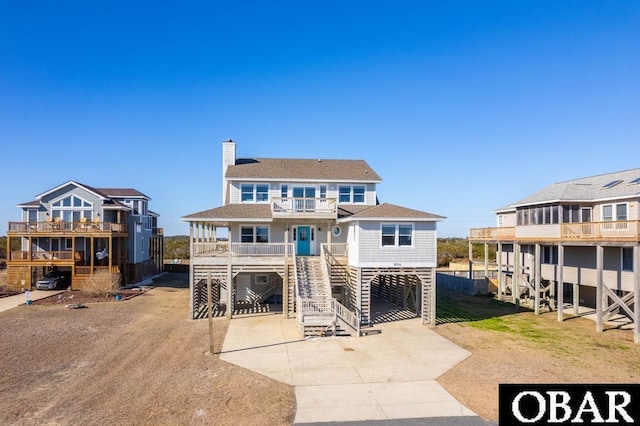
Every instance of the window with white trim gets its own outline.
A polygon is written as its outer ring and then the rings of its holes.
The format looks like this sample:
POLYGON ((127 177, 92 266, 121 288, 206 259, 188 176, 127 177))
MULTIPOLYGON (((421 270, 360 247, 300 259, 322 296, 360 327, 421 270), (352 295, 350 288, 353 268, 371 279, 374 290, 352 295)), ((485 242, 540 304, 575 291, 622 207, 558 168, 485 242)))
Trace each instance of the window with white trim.
POLYGON ((36 209, 27 209, 27 221, 31 223, 34 223, 38 221, 38 210, 36 209))
POLYGON ((240 184, 241 202, 269 202, 269 184, 240 184))
POLYGON ((603 205, 602 208, 602 221, 614 221, 612 220, 620 221, 624 221, 628 219, 627 210, 627 203, 614 204, 616 205, 611 204, 603 205), (615 211, 615 216, 613 215, 615 211))
POLYGON ((241 226, 241 243, 269 243, 269 226, 241 226))
POLYGON ((348 186, 344 185, 338 187, 338 199, 339 203, 348 204, 361 204, 365 202, 365 194, 366 190, 364 185, 360 185, 348 186))
POLYGON ((52 219, 60 218, 60 220, 67 222, 78 222, 83 217, 90 221, 93 216, 93 204, 76 195, 72 194, 64 198, 55 201, 51 204, 52 208, 52 219))
POLYGON ((414 228, 412 224, 381 224, 381 247, 411 247, 413 244, 413 238, 414 228))

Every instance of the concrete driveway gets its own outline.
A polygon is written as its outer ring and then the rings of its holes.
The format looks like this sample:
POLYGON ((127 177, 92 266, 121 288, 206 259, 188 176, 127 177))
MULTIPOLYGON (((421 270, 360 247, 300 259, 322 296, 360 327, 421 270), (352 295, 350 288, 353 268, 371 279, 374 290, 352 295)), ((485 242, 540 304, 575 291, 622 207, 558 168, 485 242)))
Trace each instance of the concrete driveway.
POLYGON ((220 356, 223 360, 241 366, 295 387, 297 402, 296 423, 336 422, 469 416, 477 415, 465 407, 436 382, 436 378, 471 354, 423 325, 418 318, 375 325, 381 333, 362 337, 340 337, 302 340, 294 319, 284 319, 280 313, 235 317, 230 323, 220 356))

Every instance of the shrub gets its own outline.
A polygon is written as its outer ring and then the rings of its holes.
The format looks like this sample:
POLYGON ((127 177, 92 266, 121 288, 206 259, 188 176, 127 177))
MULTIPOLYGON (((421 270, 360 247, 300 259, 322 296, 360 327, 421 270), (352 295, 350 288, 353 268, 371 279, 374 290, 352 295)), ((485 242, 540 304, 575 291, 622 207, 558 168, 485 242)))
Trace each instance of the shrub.
POLYGON ((104 297, 108 296, 119 288, 121 280, 120 274, 108 272, 109 271, 98 271, 90 277, 82 291, 87 294, 94 296, 100 296, 104 297))

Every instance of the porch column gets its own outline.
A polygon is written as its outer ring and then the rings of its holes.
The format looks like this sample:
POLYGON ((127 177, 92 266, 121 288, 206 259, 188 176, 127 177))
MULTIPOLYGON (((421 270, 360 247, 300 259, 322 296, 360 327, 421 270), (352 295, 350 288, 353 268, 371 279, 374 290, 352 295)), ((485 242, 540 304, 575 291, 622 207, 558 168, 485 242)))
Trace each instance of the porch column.
POLYGON ((520 265, 520 244, 514 242, 514 266, 512 288, 512 292, 513 302, 517 310, 519 310, 519 283, 521 274, 520 265))
POLYGON ((564 298, 563 300, 564 286, 563 278, 564 262, 564 245, 560 244, 558 246, 558 260, 557 281, 558 285, 557 304, 557 320, 563 322, 564 298))
POLYGON ((94 243, 95 239, 93 235, 92 235, 90 239, 90 254, 89 252, 90 258, 90 274, 93 275, 94 271, 94 263, 95 249, 95 245, 94 243))
POLYGON ((489 249, 489 245, 486 241, 484 244, 484 271, 485 279, 489 279, 489 265, 488 267, 489 261, 489 249))
POLYGON ((640 343, 640 249, 638 245, 633 246, 634 270, 634 343, 640 343))
POLYGON ((233 295, 232 297, 233 286, 232 279, 233 281, 232 268, 232 253, 231 249, 232 239, 232 231, 230 226, 228 229, 228 239, 229 247, 228 254, 227 277, 227 308, 226 315, 228 319, 232 319, 233 303, 233 295))
POLYGON ((597 270, 596 281, 596 326, 597 332, 603 332, 603 299, 604 295, 603 284, 603 245, 597 245, 596 250, 597 254, 596 263, 597 270))
POLYGON ((534 300, 535 306, 534 311, 536 315, 540 315, 540 298, 541 276, 540 278, 541 272, 541 267, 540 256, 541 248, 539 243, 536 243, 535 246, 534 270, 535 280, 535 286, 534 284, 535 290, 534 300))
POLYGON ((469 267, 469 273, 468 277, 469 279, 473 279, 473 244, 470 242, 469 241, 468 247, 469 267))
POLYGON ((111 232, 108 239, 108 261, 109 275, 110 273, 111 275, 113 262, 112 263, 113 255, 113 238, 111 232))
POLYGON ((327 235, 326 239, 329 251, 332 241, 332 233, 331 228, 332 230, 331 222, 329 221, 327 221, 326 228, 327 235))
POLYGON ((498 284, 498 299, 501 300, 503 299, 504 285, 502 270, 503 265, 502 264, 502 243, 498 241, 497 246, 497 255, 496 253, 498 268, 497 278, 498 284))
POLYGON ((282 295, 282 305, 283 315, 286 320, 288 318, 289 292, 289 229, 289 225, 285 222, 284 240, 285 246, 284 250, 285 256, 284 280, 283 284, 282 295))
MULTIPOLYGON (((194 271, 193 258, 189 263, 189 289, 190 299, 189 303, 190 315, 189 313, 191 319, 194 319, 194 271)), ((192 258, 193 257, 194 251, 194 222, 189 222, 189 252, 192 258)))

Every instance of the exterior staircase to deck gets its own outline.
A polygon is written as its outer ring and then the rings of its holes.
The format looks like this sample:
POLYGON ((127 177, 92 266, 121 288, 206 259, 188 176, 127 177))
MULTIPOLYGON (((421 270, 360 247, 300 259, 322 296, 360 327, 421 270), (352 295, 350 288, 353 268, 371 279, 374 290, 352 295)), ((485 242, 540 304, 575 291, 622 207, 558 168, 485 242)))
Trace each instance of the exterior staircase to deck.
POLYGON ((309 257, 311 256, 304 257, 298 256, 296 259, 296 267, 298 290, 298 295, 303 298, 322 299, 329 299, 331 295, 329 286, 326 284, 322 267, 322 260, 319 256, 309 257))
POLYGON ((323 258, 319 256, 309 256, 303 257, 297 256, 295 265, 297 297, 296 298, 297 320, 300 331, 305 337, 335 335, 350 335, 344 328, 351 329, 359 335, 359 319, 351 312, 332 297, 330 284, 324 270, 323 258))

